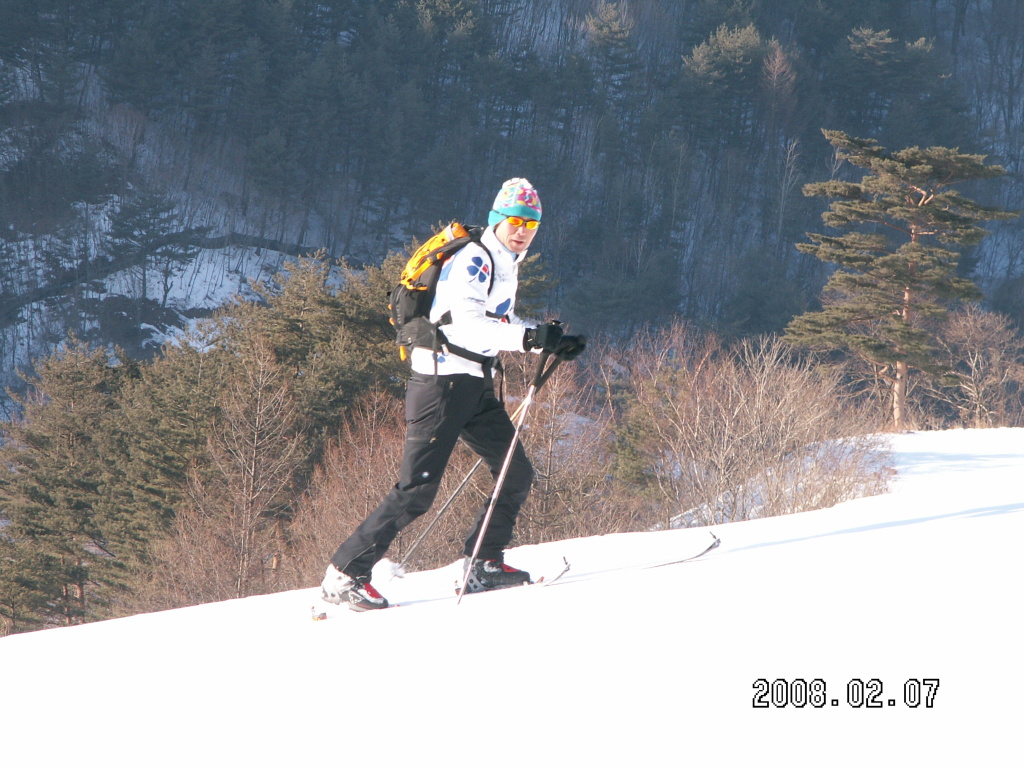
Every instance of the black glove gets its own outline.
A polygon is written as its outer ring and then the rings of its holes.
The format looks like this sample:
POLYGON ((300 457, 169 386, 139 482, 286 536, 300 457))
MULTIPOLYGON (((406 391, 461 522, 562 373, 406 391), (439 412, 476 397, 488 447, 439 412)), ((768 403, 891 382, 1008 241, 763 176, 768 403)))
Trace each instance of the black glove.
POLYGON ((582 354, 586 346, 586 340, 584 336, 580 335, 563 335, 559 343, 554 351, 555 355, 565 361, 569 361, 574 360, 582 354))
POLYGON ((526 351, 538 348, 550 353, 554 353, 563 337, 563 331, 559 322, 553 321, 541 325, 535 328, 529 328, 525 331, 523 344, 526 351))

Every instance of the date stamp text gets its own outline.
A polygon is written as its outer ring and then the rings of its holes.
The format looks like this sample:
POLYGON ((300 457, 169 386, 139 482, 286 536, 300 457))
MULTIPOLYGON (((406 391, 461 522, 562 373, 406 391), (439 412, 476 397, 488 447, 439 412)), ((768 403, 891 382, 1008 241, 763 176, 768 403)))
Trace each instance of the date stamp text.
POLYGON ((886 685, 876 678, 866 680, 855 678, 849 680, 843 685, 830 687, 821 677, 810 680, 799 678, 790 680, 781 678, 770 681, 765 678, 754 680, 753 709, 783 708, 790 707, 798 709, 805 708, 847 707, 855 709, 877 709, 903 707, 914 709, 934 707, 940 682, 938 678, 910 678, 900 684, 886 685))

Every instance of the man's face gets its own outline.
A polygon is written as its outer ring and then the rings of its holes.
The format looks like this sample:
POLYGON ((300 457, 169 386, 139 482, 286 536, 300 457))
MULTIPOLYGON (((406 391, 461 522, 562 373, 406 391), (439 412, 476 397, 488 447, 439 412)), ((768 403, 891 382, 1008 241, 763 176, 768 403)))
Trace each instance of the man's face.
POLYGON ((496 236, 502 244, 514 253, 519 254, 527 250, 538 230, 537 228, 529 229, 526 224, 530 221, 517 217, 506 217, 494 229, 496 236))

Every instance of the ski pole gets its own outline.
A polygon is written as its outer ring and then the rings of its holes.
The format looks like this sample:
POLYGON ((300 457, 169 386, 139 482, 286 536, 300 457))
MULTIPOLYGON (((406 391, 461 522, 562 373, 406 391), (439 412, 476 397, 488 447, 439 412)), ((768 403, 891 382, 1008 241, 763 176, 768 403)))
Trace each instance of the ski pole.
MULTIPOLYGON (((427 535, 431 532, 436 524, 464 489, 483 462, 483 458, 479 458, 464 478, 440 508, 431 521, 423 530, 398 564, 391 578, 392 578, 404 568, 427 535)), ((512 415, 512 421, 516 420, 523 408, 524 403, 520 403, 512 415)))
POLYGON ((460 604, 466 589, 473 566, 478 558, 482 543, 515 451, 527 412, 537 392, 562 360, 556 355, 550 365, 545 366, 550 356, 550 352, 542 352, 535 375, 520 409, 513 436, 496 481, 487 509, 481 522, 480 528, 472 554, 467 562, 461 587, 458 595, 457 604, 460 604))
MULTIPOLYGON (((398 564, 396 572, 401 572, 419 546, 425 538, 433 529, 436 524, 464 489, 484 461, 480 457, 471 468, 463 479, 440 508, 427 526, 423 530, 398 564)), ((516 419, 522 407, 521 403, 511 418, 516 419)))
POLYGON ((469 482, 472 477, 483 462, 482 458, 476 461, 476 462, 439 510, 431 521, 424 529, 399 563, 392 577, 401 572, 421 543, 434 527, 436 524, 469 482))

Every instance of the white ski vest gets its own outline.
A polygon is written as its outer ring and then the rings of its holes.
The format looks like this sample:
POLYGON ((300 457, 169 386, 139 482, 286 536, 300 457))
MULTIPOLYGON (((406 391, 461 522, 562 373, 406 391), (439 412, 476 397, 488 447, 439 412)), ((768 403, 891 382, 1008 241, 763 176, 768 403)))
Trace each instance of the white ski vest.
MULTIPOLYGON (((476 243, 471 243, 451 257, 439 275, 429 321, 436 323, 448 312, 452 323, 441 326, 441 330, 452 344, 485 356, 494 356, 500 351, 523 351, 523 338, 526 328, 535 326, 513 314, 518 284, 518 266, 526 254, 513 254, 497 238, 491 226, 480 236, 490 255, 476 243)), ((484 376, 481 364, 442 350, 437 353, 436 373, 440 375, 466 373, 480 377, 484 376)), ((412 371, 431 375, 435 374, 435 358, 432 350, 418 347, 411 352, 412 371)))

